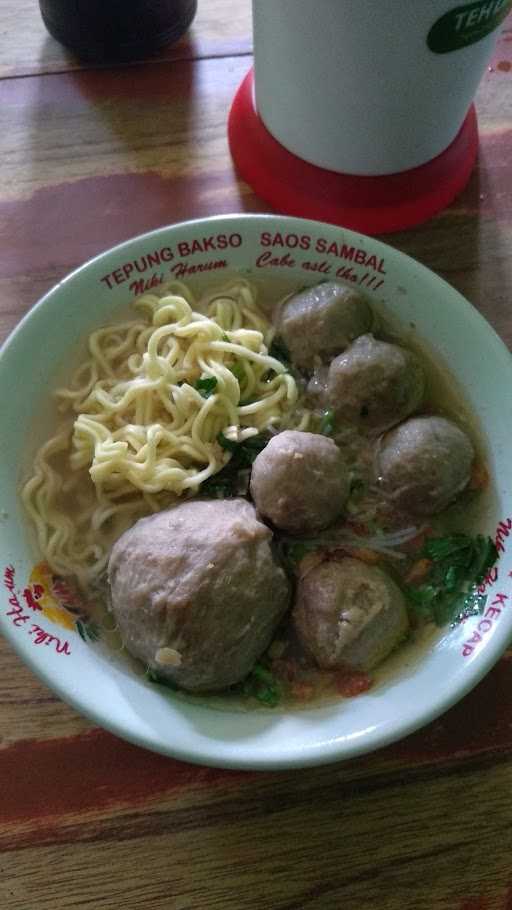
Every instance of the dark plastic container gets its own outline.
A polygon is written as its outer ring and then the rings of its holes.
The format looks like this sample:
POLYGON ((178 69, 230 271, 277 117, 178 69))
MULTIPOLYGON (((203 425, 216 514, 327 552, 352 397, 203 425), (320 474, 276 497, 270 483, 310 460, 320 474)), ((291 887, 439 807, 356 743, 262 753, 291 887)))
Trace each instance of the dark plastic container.
POLYGON ((136 59, 156 52, 163 47, 176 41, 189 27, 196 13, 197 0, 40 0, 40 9, 46 28, 53 37, 83 59, 104 62, 136 59))

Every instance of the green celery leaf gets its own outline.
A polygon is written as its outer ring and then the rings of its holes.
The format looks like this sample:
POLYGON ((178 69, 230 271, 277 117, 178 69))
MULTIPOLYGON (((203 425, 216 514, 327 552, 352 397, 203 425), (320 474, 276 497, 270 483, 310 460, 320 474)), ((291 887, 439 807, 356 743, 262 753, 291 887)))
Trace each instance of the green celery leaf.
POLYGON ((275 359, 280 361, 288 370, 291 366, 291 357, 288 348, 282 339, 276 336, 271 343, 269 350, 269 355, 275 359))
POLYGON ((334 429, 334 412, 331 410, 326 410, 323 414, 321 419, 320 426, 320 433, 324 435, 332 436, 334 429))
POLYGON ((421 554, 432 562, 426 582, 418 587, 406 586, 405 592, 413 611, 432 619, 440 626, 450 623, 454 625, 473 615, 483 612, 487 598, 485 594, 478 592, 478 587, 498 557, 497 549, 491 538, 480 535, 473 537, 458 532, 447 536, 427 539, 421 554))
POLYGON ((200 393, 203 398, 207 399, 214 393, 218 383, 217 377, 202 377, 195 382, 194 388, 200 393))

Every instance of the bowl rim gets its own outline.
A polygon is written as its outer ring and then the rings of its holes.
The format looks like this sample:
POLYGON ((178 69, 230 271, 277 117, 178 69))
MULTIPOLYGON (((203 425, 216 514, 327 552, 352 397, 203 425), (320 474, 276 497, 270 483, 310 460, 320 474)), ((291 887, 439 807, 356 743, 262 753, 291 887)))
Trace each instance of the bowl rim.
MULTIPOLYGON (((72 692, 50 669, 36 661, 23 646, 13 627, 0 615, 0 627, 6 639, 25 665, 57 696, 91 721, 127 741, 175 759, 213 767, 249 770, 278 770, 316 766, 348 760, 377 750, 400 740, 433 721, 468 694, 483 678, 500 658, 512 639, 512 615, 508 620, 505 613, 495 632, 455 685, 445 685, 437 691, 431 705, 414 716, 398 717, 384 730, 379 726, 352 741, 335 736, 327 742, 290 751, 285 748, 278 754, 250 756, 250 749, 242 752, 233 747, 230 755, 219 755, 217 742, 210 740, 209 750, 199 743, 195 751, 178 743, 166 745, 133 732, 124 723, 103 710, 100 702, 97 709, 84 702, 79 693, 72 692)), ((362 242, 371 242, 372 246, 411 268, 439 286, 466 320, 471 318, 476 330, 484 333, 496 356, 501 360, 508 371, 512 371, 509 349, 490 323, 461 293, 433 271, 407 254, 382 241, 357 232, 319 221, 270 213, 233 213, 196 218, 165 225, 132 237, 95 255, 64 276, 31 307, 10 333, 0 348, 0 370, 5 356, 24 333, 26 325, 58 295, 92 267, 149 239, 155 239, 184 228, 193 230, 199 226, 234 222, 239 224, 266 223, 296 225, 310 231, 322 228, 342 232, 344 237, 362 242)), ((309 709, 301 708, 300 713, 303 717, 309 709)))

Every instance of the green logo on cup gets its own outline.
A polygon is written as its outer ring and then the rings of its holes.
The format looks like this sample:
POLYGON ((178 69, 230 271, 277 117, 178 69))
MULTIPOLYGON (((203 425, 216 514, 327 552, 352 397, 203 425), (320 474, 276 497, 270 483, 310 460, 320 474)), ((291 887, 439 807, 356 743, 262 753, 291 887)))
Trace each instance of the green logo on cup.
POLYGON ((476 1, 454 8, 442 16, 431 28, 427 38, 427 43, 430 50, 439 54, 450 52, 470 45, 489 35, 505 18, 512 7, 512 0, 476 0, 476 1))

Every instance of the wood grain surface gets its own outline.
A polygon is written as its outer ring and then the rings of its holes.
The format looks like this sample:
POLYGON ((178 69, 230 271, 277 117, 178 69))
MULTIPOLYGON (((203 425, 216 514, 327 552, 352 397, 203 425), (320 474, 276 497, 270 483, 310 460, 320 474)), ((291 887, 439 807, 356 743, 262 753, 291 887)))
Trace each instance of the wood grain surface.
MULTIPOLYGON (((0 24, 0 78, 5 77, 72 71, 91 67, 91 64, 83 64, 49 35, 41 19, 38 0, 2 0, 0 24)), ((189 31, 174 45, 159 52, 156 59, 160 61, 234 55, 251 53, 252 47, 251 20, 251 0, 199 0, 197 14, 189 31)))
MULTIPOLYGON (((471 695, 430 727, 374 755, 341 765, 288 773, 237 773, 191 766, 145 752, 91 726, 35 679, 4 642, 0 642, 0 906, 4 910, 64 910, 68 908, 178 910, 370 910, 512 910, 512 655, 507 654, 471 695)), ((99 251, 134 234, 187 217, 234 211, 263 211, 267 207, 235 176, 227 149, 226 118, 234 92, 251 63, 249 0, 202 0, 192 34, 154 61, 123 67, 83 67, 44 34, 35 0, 3 0, 0 40, 0 335, 3 339, 40 295, 71 269, 99 251)), ((512 27, 509 22, 501 36, 493 63, 484 78, 477 98, 481 143, 478 165, 466 190, 451 207, 424 226, 386 239, 438 272, 467 296, 512 347, 512 27)))

